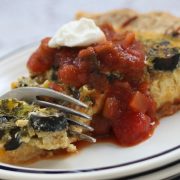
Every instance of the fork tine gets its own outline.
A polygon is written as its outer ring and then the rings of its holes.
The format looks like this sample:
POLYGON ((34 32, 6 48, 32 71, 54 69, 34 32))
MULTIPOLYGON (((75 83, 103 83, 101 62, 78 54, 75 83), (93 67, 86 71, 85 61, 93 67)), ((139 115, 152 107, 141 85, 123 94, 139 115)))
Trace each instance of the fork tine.
POLYGON ((12 90, 1 96, 0 99, 7 98, 16 98, 20 100, 29 100, 36 97, 37 96, 47 96, 60 100, 69 101, 67 102, 73 103, 80 106, 87 108, 88 106, 80 101, 72 97, 62 93, 55 91, 51 89, 46 88, 34 87, 21 87, 12 90))
POLYGON ((57 104, 44 101, 39 100, 35 100, 34 103, 44 106, 49 107, 53 107, 62 111, 66 113, 68 113, 81 117, 91 120, 92 119, 91 116, 88 115, 75 110, 61 105, 57 104))
POLYGON ((70 135, 75 136, 76 136, 81 140, 89 141, 90 142, 95 143, 96 141, 96 139, 92 137, 85 134, 80 133, 76 131, 69 130, 70 135))
POLYGON ((68 101, 68 102, 76 104, 83 107, 87 108, 88 106, 80 101, 72 97, 62 93, 56 91, 51 89, 43 88, 38 88, 40 92, 39 95, 40 96, 47 96, 60 100, 68 101))
POLYGON ((86 108, 89 107, 84 103, 83 103, 80 101, 72 97, 62 93, 56 91, 51 89, 45 88, 38 88, 40 92, 39 95, 40 96, 47 96, 60 100, 69 101, 67 102, 73 103, 86 108))
POLYGON ((73 125, 77 125, 82 127, 90 131, 91 131, 95 130, 90 126, 81 122, 79 122, 75 120, 68 118, 65 119, 69 122, 69 123, 73 125))

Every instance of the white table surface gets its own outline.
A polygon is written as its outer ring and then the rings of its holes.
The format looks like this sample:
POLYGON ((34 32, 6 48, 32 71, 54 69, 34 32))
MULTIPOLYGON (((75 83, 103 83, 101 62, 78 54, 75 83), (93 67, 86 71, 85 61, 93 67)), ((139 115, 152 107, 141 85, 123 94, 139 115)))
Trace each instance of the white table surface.
POLYGON ((121 8, 132 8, 138 10, 142 12, 149 11, 153 11, 157 10, 168 11, 180 17, 180 0, 0 0, 0 56, 5 54, 26 44, 38 41, 44 37, 52 35, 57 29, 60 26, 64 23, 69 21, 73 19, 75 13, 79 10, 94 12, 98 12, 121 8))

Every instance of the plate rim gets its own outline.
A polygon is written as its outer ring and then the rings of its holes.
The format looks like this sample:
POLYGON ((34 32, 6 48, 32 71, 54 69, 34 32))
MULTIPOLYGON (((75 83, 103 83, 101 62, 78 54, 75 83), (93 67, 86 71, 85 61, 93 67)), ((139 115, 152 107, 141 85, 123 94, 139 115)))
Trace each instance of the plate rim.
POLYGON ((81 169, 69 170, 55 170, 39 169, 24 167, 17 166, 5 164, 6 163, 0 163, 0 169, 11 171, 16 171, 24 173, 28 173, 43 174, 66 174, 73 173, 87 172, 107 170, 124 167, 127 166, 136 164, 144 162, 148 160, 153 160, 157 158, 164 157, 162 156, 167 155, 177 150, 177 153, 180 149, 180 145, 179 145, 172 148, 161 152, 151 156, 145 157, 147 158, 143 158, 133 161, 132 161, 125 163, 109 166, 107 166, 96 168, 81 169))
MULTIPOLYGON (((180 153, 180 144, 167 150, 161 152, 154 155, 139 159, 134 161, 130 161, 126 163, 118 164, 109 166, 105 166, 97 168, 80 169, 70 170, 56 170, 40 169, 30 168, 15 166, 9 165, 4 163, 0 163, 0 169, 9 172, 14 172, 30 174, 42 175, 47 174, 53 175, 72 174, 86 173, 99 172, 106 170, 118 169, 124 167, 130 166, 131 165, 135 165, 150 161, 151 160, 155 160, 160 157, 167 155, 171 154, 170 155, 174 152, 177 152, 179 155, 180 153)), ((7 59, 8 58, 10 58, 17 54, 34 47, 37 46, 38 42, 34 42, 20 47, 9 52, 2 56, 0 56, 0 63, 7 59)))

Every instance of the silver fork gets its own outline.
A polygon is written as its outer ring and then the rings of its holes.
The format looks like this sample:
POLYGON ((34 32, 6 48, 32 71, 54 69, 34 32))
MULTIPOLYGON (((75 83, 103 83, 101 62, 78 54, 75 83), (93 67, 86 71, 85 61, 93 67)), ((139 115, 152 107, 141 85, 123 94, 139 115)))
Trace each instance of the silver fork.
MULTIPOLYGON (((21 87, 12 90, 6 93, 0 97, 1 101, 3 99, 16 98, 16 99, 25 101, 29 103, 33 103, 37 104, 41 106, 48 107, 52 107, 57 109, 65 113, 70 114, 77 116, 82 117, 89 120, 93 119, 88 115, 70 108, 66 107, 62 105, 37 99, 37 97, 42 97, 44 96, 53 98, 57 100, 61 100, 78 105, 82 107, 87 108, 88 106, 80 101, 72 97, 59 92, 55 91, 51 89, 42 88, 38 87, 21 87)), ((96 139, 88 135, 73 131, 70 131, 70 134, 78 137, 79 139, 88 141, 92 142, 96 142, 96 139)), ((68 118, 66 118, 69 123, 70 124, 79 126, 84 128, 89 131, 93 131, 94 129, 90 126, 84 123, 68 118)))

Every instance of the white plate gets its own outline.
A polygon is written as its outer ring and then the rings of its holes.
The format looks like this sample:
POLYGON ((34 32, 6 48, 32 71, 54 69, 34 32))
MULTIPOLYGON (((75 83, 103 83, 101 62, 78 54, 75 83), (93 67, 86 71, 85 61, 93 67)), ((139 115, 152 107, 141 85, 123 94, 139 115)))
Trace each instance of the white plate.
MULTIPOLYGON (((24 179, 28 180, 33 178, 46 180, 62 179, 107 179, 119 177, 123 177, 145 172, 151 170, 155 171, 160 169, 170 163, 177 163, 180 159, 180 113, 176 113, 175 115, 162 119, 160 124, 155 131, 154 135, 146 141, 136 146, 128 148, 122 148, 113 144, 107 143, 94 144, 82 150, 78 153, 67 158, 52 160, 43 160, 27 166, 13 166, 1 163, 0 164, 0 178, 11 179, 24 179)), ((23 48, 5 57, 0 60, 0 95, 10 89, 10 83, 15 80, 20 76, 27 75, 26 64, 28 58, 35 49, 37 45, 32 45, 23 48)), ((166 176, 171 176, 179 172, 180 172, 180 167, 178 166, 172 170, 168 175, 166 170, 166 176)))

